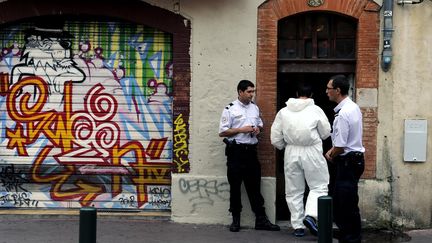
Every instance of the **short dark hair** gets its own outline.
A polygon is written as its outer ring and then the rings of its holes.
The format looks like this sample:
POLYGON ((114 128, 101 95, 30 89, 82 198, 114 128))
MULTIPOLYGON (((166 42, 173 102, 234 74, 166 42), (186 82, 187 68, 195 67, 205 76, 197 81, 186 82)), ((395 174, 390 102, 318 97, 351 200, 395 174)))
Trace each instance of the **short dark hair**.
POLYGON ((297 87, 297 96, 300 97, 312 97, 312 89, 311 85, 310 85, 306 83, 300 83, 297 87))
POLYGON ((345 75, 339 74, 331 77, 330 80, 332 80, 332 85, 334 89, 339 88, 342 95, 348 95, 349 90, 350 86, 349 82, 345 75))
POLYGON ((237 90, 238 94, 240 91, 244 91, 249 87, 255 87, 253 83, 251 81, 247 80, 242 80, 238 83, 237 90))

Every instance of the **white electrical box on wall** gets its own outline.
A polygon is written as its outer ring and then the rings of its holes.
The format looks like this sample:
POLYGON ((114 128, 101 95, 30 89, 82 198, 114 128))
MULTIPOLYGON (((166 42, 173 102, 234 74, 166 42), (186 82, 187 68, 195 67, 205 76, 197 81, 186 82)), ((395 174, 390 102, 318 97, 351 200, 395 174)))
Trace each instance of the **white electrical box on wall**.
POLYGON ((427 120, 423 119, 405 119, 404 148, 404 161, 409 162, 422 162, 426 161, 427 141, 427 120))

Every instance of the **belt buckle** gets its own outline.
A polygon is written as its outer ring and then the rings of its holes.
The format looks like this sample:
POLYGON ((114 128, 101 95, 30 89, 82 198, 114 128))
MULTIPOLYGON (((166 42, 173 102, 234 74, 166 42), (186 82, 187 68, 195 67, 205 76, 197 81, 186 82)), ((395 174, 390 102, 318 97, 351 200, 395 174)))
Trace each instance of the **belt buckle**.
POLYGON ((360 157, 364 154, 361 152, 354 152, 354 156, 356 157, 360 157))

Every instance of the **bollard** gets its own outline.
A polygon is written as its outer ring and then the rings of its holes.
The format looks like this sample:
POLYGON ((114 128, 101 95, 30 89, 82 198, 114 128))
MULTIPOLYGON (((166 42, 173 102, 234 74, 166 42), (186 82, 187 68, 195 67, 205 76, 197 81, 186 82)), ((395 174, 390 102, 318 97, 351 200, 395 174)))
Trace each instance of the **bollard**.
POLYGON ((79 237, 79 243, 96 243, 96 232, 97 212, 95 208, 91 207, 85 207, 80 209, 80 216, 79 237))
POLYGON ((332 241, 332 230, 333 218, 332 201, 332 197, 328 196, 322 196, 318 198, 318 242, 321 243, 331 243, 332 241))

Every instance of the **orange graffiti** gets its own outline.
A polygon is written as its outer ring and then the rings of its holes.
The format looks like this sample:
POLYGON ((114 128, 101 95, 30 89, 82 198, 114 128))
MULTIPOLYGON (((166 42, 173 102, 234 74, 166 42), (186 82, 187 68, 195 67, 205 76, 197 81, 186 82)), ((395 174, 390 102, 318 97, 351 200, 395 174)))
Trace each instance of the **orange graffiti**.
POLYGON ((40 168, 43 162, 53 148, 53 146, 47 146, 43 148, 32 167, 32 179, 37 182, 41 183, 56 182, 52 187, 51 193, 51 197, 55 200, 63 200, 67 199, 80 198, 81 205, 85 206, 89 206, 92 201, 101 193, 105 191, 102 185, 96 186, 87 184, 81 180, 79 180, 74 184, 77 186, 76 188, 62 189, 62 187, 72 174, 74 173, 75 169, 73 166, 63 166, 66 170, 61 173, 50 175, 44 176, 40 168))
MULTIPOLYGON (((42 134, 51 139, 51 142, 57 147, 65 147, 62 145, 67 145, 72 138, 70 131, 64 121, 70 120, 67 116, 71 112, 65 112, 65 116, 54 111, 49 111, 45 112, 41 111, 47 99, 47 85, 43 80, 37 77, 29 77, 23 79, 16 84, 12 86, 11 91, 7 98, 8 113, 11 118, 17 122, 15 130, 13 130, 8 128, 6 133, 8 138, 10 138, 8 149, 17 148, 19 155, 27 155, 25 144, 32 144, 42 134), (19 95, 26 86, 36 87, 39 92, 38 98, 35 102, 30 102, 31 94, 27 93, 19 95), (27 135, 25 135, 21 132, 22 127, 19 123, 27 123, 27 135), (16 97, 20 97, 18 104, 16 97), (21 107, 18 111, 17 107, 21 107), (33 106, 29 105, 33 103, 33 106)), ((70 92, 70 84, 67 84, 65 88, 65 92, 70 92)), ((70 110, 70 106, 66 102, 65 107, 66 111, 70 110)))
POLYGON ((7 108, 9 116, 14 120, 23 122, 34 121, 40 120, 47 116, 50 116, 53 112, 46 113, 42 113, 38 114, 42 109, 46 102, 48 97, 48 89, 47 85, 41 78, 35 77, 28 77, 24 78, 17 83, 11 87, 10 93, 7 97, 7 108), (37 100, 32 102, 29 102, 31 98, 32 94, 27 92, 21 95, 20 95, 23 91, 26 86, 35 87, 38 93, 37 100), (19 104, 20 110, 17 109, 17 96, 19 99, 19 104), (28 106, 32 103, 33 103, 33 106, 28 106))
MULTIPOLYGON (((147 163, 144 154, 144 150, 142 146, 139 142, 130 142, 119 148, 116 145, 113 150, 113 165, 120 165, 121 161, 121 157, 125 155, 130 152, 135 152, 136 161, 130 164, 138 174, 132 176, 132 180, 137 187, 138 201, 138 207, 142 206, 147 201, 146 186, 148 184, 162 184, 169 185, 171 181, 169 175, 170 169, 169 165, 165 164, 151 163, 147 163)), ((118 195, 120 192, 120 175, 113 175, 112 191, 114 195, 118 195)))
POLYGON ((168 138, 163 138, 161 139, 152 139, 147 147, 146 151, 148 155, 149 155, 151 159, 160 159, 160 157, 162 153, 166 143, 167 143, 168 138))
POLYGON ((3 96, 7 95, 8 88, 9 84, 9 73, 1 72, 0 73, 0 95, 3 96))
POLYGON ((9 149, 17 148, 18 154, 18 155, 22 156, 26 156, 28 155, 24 145, 28 143, 28 141, 23 132, 23 128, 21 124, 17 124, 15 130, 13 131, 9 129, 7 129, 6 134, 9 139, 9 141, 7 147, 9 149))
MULTIPOLYGON (((89 207, 95 198, 107 191, 103 184, 95 184, 77 177, 79 173, 78 165, 88 165, 91 157, 91 164, 123 168, 123 170, 112 170, 111 175, 112 179, 111 192, 113 198, 122 192, 122 176, 129 175, 133 183, 136 187, 138 206, 143 206, 148 200, 146 190, 148 185, 158 184, 170 185, 171 181, 170 174, 172 165, 160 163, 146 163, 146 153, 153 159, 159 159, 169 138, 151 139, 146 151, 140 142, 132 141, 120 146, 120 139, 98 149, 106 154, 95 154, 98 150, 77 141, 73 125, 84 111, 72 112, 72 82, 65 83, 64 94, 64 112, 59 112, 52 110, 45 111, 44 107, 48 97, 48 86, 40 77, 26 77, 10 87, 10 92, 7 96, 7 108, 9 116, 17 123, 13 129, 8 128, 6 134, 9 139, 7 149, 17 149, 18 156, 28 156, 27 146, 33 144, 43 135, 51 142, 39 151, 31 168, 33 181, 39 183, 51 183, 50 195, 53 200, 65 200, 78 199, 81 205, 89 207), (47 174, 42 170, 44 162, 51 155, 61 166, 62 172, 47 174), (30 87, 35 89, 37 96, 35 101, 31 101, 32 95, 24 91, 30 87), (122 158, 127 156, 136 160, 132 162, 122 158)), ((100 84, 88 92, 96 92, 99 98, 104 94, 97 93, 104 89, 100 84)), ((104 124, 108 124, 110 119, 114 116, 116 107, 113 108, 112 116, 99 118, 104 120, 104 124)), ((181 138, 178 143, 184 143, 183 130, 176 130, 182 132, 175 138, 181 138)), ((117 106, 114 96, 107 96, 115 106, 117 106)), ((185 154, 183 147, 176 147, 182 150, 177 152, 178 155, 185 154)), ((182 119, 177 128, 185 127, 182 119)), ((113 123, 112 127, 118 128, 113 123)))

